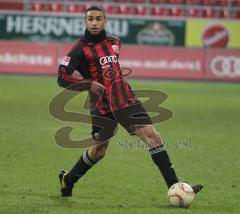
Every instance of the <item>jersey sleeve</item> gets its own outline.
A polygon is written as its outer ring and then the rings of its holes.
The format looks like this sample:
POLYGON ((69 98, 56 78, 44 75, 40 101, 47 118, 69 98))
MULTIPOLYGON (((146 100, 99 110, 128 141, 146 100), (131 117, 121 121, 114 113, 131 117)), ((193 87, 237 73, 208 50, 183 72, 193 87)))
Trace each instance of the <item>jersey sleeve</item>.
POLYGON ((119 40, 119 52, 121 48, 121 40, 119 40))
POLYGON ((115 51, 117 53, 118 57, 119 58, 121 47, 121 40, 119 39, 117 39, 113 42, 117 45, 117 52, 115 51))
POLYGON ((91 80, 84 79, 73 77, 72 75, 74 71, 80 64, 83 59, 83 51, 81 47, 82 46, 75 46, 68 54, 68 55, 63 58, 59 66, 58 73, 58 82, 59 86, 70 89, 71 90, 75 90, 80 91, 89 89, 91 84, 91 80))

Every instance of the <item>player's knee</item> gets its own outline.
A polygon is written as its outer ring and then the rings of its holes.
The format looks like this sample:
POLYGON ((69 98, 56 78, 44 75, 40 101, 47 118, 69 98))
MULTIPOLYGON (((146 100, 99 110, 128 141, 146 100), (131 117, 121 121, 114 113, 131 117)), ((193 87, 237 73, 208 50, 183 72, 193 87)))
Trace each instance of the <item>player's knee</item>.
POLYGON ((103 146, 102 148, 98 148, 96 151, 96 157, 97 159, 101 159, 105 156, 107 148, 106 150, 106 146, 105 149, 103 146))
POLYGON ((151 129, 146 132, 146 136, 147 138, 151 138, 151 139, 156 137, 157 135, 157 133, 152 129, 151 129))
POLYGON ((93 161, 97 161, 103 158, 105 155, 107 148, 108 144, 106 143, 103 144, 91 147, 89 150, 90 155, 93 161))
POLYGON ((149 131, 148 131, 146 135, 147 144, 152 148, 159 146, 161 143, 162 145, 162 141, 159 133, 153 129, 149 131))

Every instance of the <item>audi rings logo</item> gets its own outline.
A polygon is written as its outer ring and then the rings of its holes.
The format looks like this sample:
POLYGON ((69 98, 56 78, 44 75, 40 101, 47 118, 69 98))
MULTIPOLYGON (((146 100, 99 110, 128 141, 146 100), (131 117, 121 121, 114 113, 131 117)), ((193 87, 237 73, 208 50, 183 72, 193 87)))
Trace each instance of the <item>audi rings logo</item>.
POLYGON ((108 63, 113 63, 111 62, 116 63, 118 62, 118 59, 116 55, 111 55, 113 56, 109 56, 101 57, 99 61, 102 66, 108 63))
POLYGON ((240 57, 232 56, 226 57, 222 56, 218 56, 212 59, 210 67, 211 67, 211 72, 217 76, 220 77, 228 76, 226 77, 240 77, 240 57))

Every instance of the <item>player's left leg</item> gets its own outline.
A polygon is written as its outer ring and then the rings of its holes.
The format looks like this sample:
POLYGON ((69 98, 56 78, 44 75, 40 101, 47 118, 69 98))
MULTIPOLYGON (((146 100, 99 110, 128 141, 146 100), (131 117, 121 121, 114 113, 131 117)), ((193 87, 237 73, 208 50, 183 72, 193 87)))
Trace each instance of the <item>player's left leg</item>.
POLYGON ((136 134, 142 140, 148 145, 151 156, 154 162, 160 170, 168 186, 169 187, 178 182, 178 179, 176 175, 175 171, 167 153, 163 146, 163 141, 162 143, 159 133, 155 129, 151 120, 151 119, 141 104, 137 104, 135 105, 124 109, 120 109, 115 112, 114 111, 114 115, 120 124, 132 135, 136 134))
MULTIPOLYGON (((141 104, 138 104, 124 109, 120 109, 114 112, 114 115, 117 121, 132 135, 137 135, 141 139, 148 145, 151 156, 153 161, 157 166, 162 174, 167 185, 169 187, 178 182, 178 178, 177 177, 173 166, 171 162, 167 152, 164 147, 163 143, 159 134, 154 127, 151 119, 141 104)), ((192 186, 195 193, 201 190, 203 186, 201 185, 192 186)))
POLYGON ((178 178, 177 177, 173 166, 165 149, 163 145, 163 143, 159 134, 155 129, 153 125, 146 125, 148 126, 141 127, 136 129, 135 134, 147 144, 149 148, 149 151, 151 155, 153 161, 159 169, 168 187, 170 187, 174 184, 178 182, 178 178))
MULTIPOLYGON (((151 155, 153 161, 159 169, 163 176, 165 181, 167 184, 168 188, 172 186, 174 184, 178 182, 178 178, 177 177, 173 166, 167 153, 167 152, 164 147, 163 143, 159 134, 155 129, 153 125, 149 125, 136 129, 135 134, 147 144, 149 148, 149 151, 151 155)), ((195 185, 192 185, 193 190, 195 194, 199 192, 203 187, 203 185, 199 184, 195 185)))

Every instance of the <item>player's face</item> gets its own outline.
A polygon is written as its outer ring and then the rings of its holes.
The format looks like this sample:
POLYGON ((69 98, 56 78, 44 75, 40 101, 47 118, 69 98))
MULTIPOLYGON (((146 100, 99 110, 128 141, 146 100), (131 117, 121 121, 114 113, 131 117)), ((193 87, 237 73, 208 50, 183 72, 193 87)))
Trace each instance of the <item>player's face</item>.
POLYGON ((86 27, 91 34, 94 35, 98 35, 105 27, 107 21, 104 16, 103 12, 99 11, 94 11, 88 11, 85 17, 85 21, 86 27))

